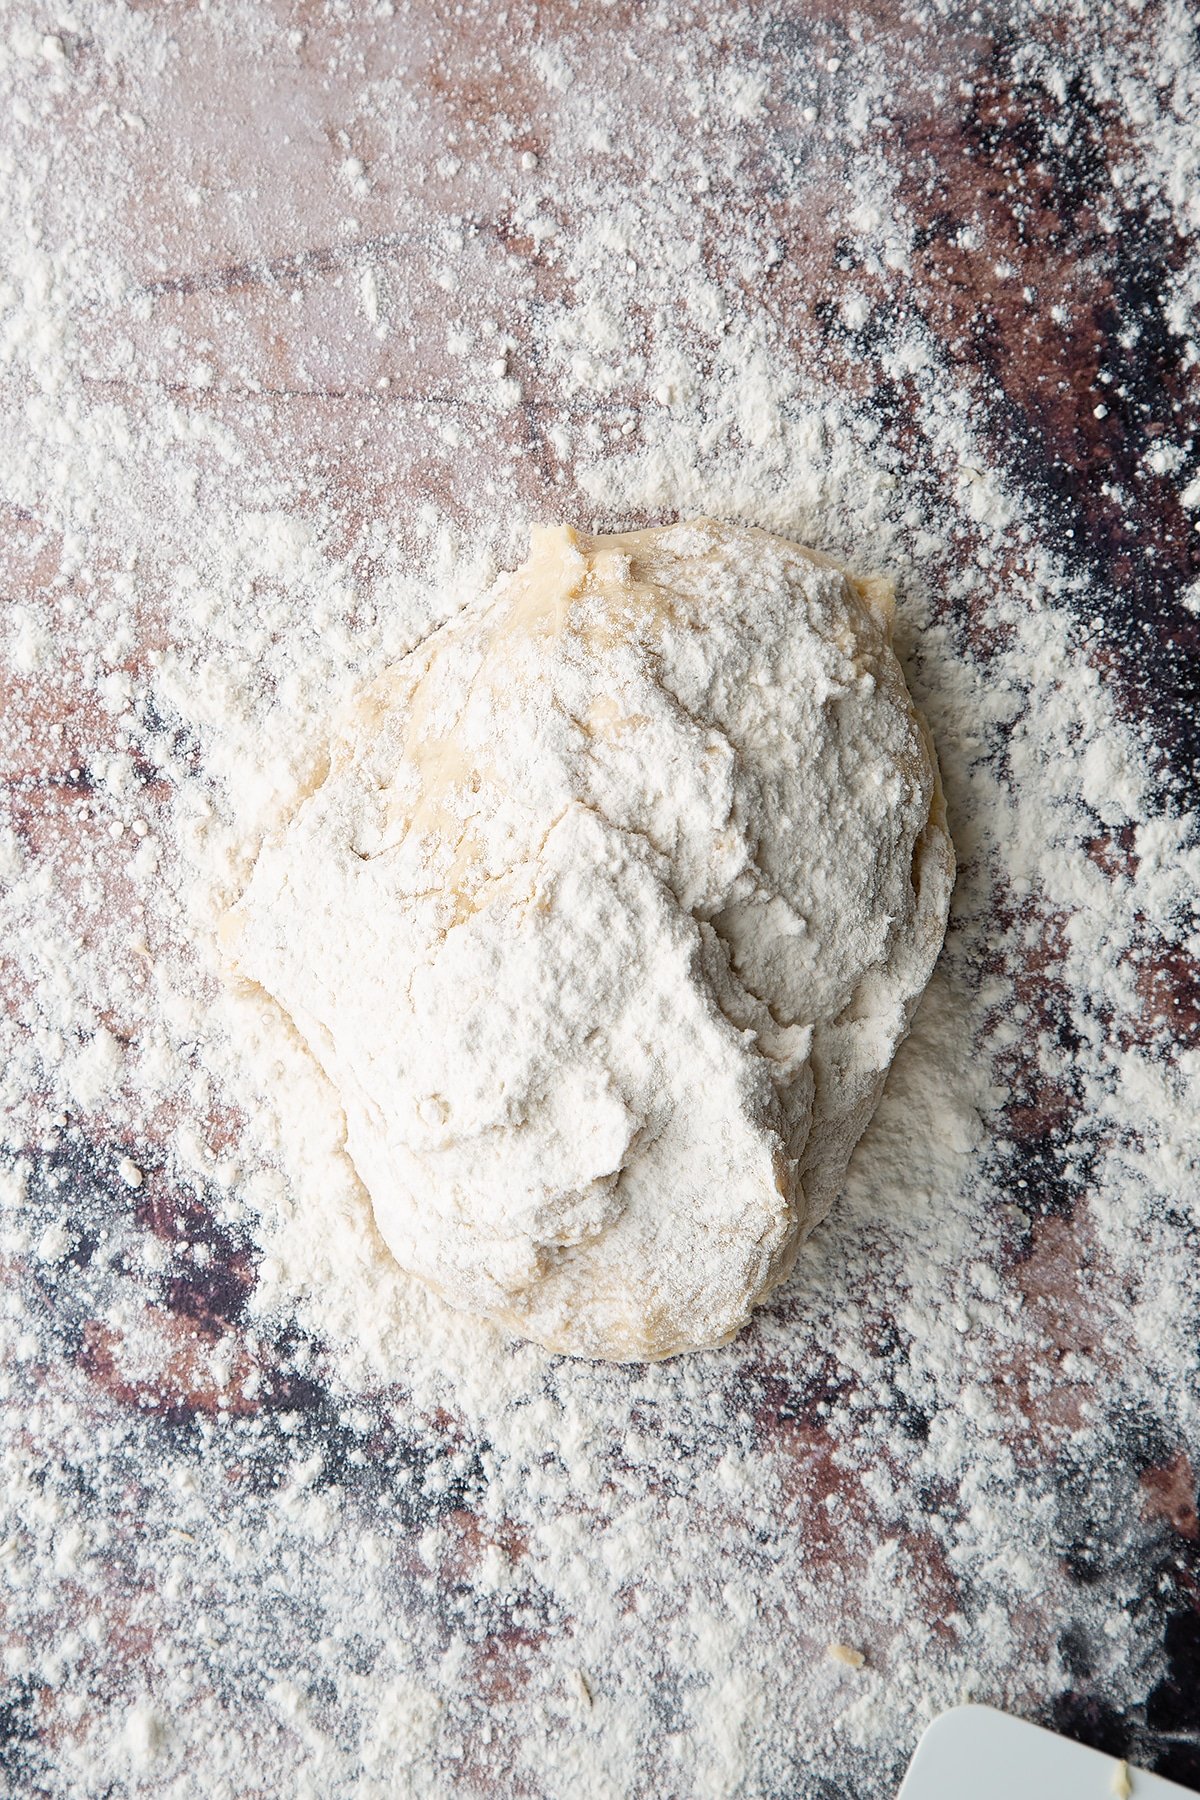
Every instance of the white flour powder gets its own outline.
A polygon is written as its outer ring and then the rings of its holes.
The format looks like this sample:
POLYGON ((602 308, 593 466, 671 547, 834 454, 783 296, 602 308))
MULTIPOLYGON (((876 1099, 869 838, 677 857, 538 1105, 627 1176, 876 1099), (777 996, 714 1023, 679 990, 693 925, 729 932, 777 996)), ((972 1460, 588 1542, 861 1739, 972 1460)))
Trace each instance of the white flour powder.
POLYGON ((43 14, 11 7, 0 57, 6 818, 1 844, 8 1164, 2 1191, 5 1751, 14 1792, 202 1795, 789 1795, 864 1800, 888 1793, 923 1721, 966 1694, 1041 1716, 1139 1720, 1165 1669, 1161 1616, 1195 1512, 1189 1446, 1199 1437, 1196 1125, 1200 1080, 1186 972, 1200 953, 1200 860, 1165 690, 1147 697, 1120 604, 1124 568, 1161 598, 1139 530, 1169 531, 1198 499, 1181 383, 1196 367, 1197 52, 1185 7, 1012 7, 1004 29, 930 5, 891 28, 867 13, 828 23, 775 6, 694 18, 594 9, 539 39, 513 14, 279 15, 262 5, 137 12, 87 1, 43 14), (946 950, 838 1205, 779 1294, 730 1348, 644 1369, 561 1361, 461 1318, 397 1272, 344 1155, 335 1098, 277 1014, 219 980, 214 935, 267 830, 307 785, 330 713, 439 622, 452 568, 472 587, 520 553, 530 520, 595 518, 602 530, 700 513, 768 526, 898 582, 900 651, 939 748, 960 872, 946 950), (1125 420, 1107 471, 1081 499, 1063 472, 1072 383, 1088 387, 1080 432, 1125 420), (1028 366, 1019 402, 1044 428, 1029 465, 1000 430, 1028 366), (1135 226, 1153 246, 1154 292, 1117 281, 1135 226), (1167 376, 1138 359, 1156 331, 1167 376))
POLYGON ((790 1271, 799 1245, 830 1208, 942 942, 954 870, 936 764, 890 645, 892 599, 780 539, 703 520, 647 532, 586 538, 568 528, 536 534, 531 557, 359 694, 336 730, 319 784, 259 854, 248 890, 220 931, 236 969, 277 1001, 330 1078, 346 1112, 346 1146, 392 1253, 448 1300, 562 1351, 636 1362, 726 1342, 790 1271))

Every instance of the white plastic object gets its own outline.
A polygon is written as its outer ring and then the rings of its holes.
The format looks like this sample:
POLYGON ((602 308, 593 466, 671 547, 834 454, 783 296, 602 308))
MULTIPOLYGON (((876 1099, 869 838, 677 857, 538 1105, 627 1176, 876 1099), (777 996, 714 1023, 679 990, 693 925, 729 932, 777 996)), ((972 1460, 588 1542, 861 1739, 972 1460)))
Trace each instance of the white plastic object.
POLYGON ((962 1705, 935 1718, 922 1736, 896 1800, 1116 1800, 1127 1792, 1131 1800, 1196 1800, 1196 1796, 1173 1783, 1130 1766, 1125 1787, 1120 1776, 1124 1765, 1112 1757, 1082 1746, 984 1705, 962 1705))

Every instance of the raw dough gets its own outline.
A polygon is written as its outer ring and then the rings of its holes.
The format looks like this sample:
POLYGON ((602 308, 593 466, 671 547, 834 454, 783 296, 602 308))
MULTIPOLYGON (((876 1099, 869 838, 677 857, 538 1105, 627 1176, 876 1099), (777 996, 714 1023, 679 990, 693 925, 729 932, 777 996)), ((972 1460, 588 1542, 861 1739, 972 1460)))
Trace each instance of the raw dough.
POLYGON ((235 968, 274 995, 325 1068, 344 1105, 348 1148, 392 1253, 456 1305, 492 1317, 554 1349, 605 1359, 651 1359, 728 1340, 791 1268, 801 1241, 831 1205, 942 943, 954 870, 934 753, 891 648, 888 584, 856 581, 822 557, 770 534, 706 521, 596 538, 566 528, 534 532, 531 557, 365 689, 334 736, 325 775, 262 854, 224 933, 235 968))

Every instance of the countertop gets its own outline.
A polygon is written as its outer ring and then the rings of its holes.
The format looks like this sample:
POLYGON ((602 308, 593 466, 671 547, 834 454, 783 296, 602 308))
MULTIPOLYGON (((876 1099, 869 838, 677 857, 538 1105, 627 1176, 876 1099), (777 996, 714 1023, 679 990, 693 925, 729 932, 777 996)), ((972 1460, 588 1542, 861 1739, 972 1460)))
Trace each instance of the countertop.
POLYGON ((0 369, 4 672, 5 1265, 0 1769, 9 1794, 880 1797, 893 1792, 926 1718, 963 1697, 1003 1707, 1200 1790, 1198 1091, 1197 777, 1200 56, 1187 8, 1162 5, 805 6, 141 3, 5 11, 0 369), (627 525, 704 512, 782 529, 898 582, 900 646, 940 748, 961 874, 945 957, 850 1184, 789 1285, 734 1346, 650 1369, 586 1367, 453 1319, 390 1269, 338 1144, 337 1104, 224 984, 211 938, 257 825, 319 747, 322 711, 520 553, 531 520, 627 525))

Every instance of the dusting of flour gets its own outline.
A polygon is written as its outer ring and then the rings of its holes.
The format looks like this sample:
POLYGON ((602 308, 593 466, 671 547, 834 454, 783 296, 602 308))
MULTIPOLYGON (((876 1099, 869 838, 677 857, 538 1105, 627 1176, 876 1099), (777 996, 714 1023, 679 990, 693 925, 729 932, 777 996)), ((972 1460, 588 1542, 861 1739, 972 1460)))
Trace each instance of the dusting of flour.
POLYGON ((1200 64, 1186 7, 1104 5, 798 18, 793 8, 564 11, 551 32, 489 8, 319 8, 124 9, 82 1, 6 12, 0 54, 0 473, 4 527, 3 1092, 3 1767, 13 1791, 175 1795, 804 1795, 860 1800, 888 1792, 931 1713, 968 1695, 1164 1757, 1178 1684, 1164 1619, 1194 1583, 1197 1381, 1197 832, 1186 738, 1197 594, 1180 576, 1195 514, 1200 64), (733 1346, 663 1365, 614 1369, 557 1359, 452 1312, 401 1274, 374 1232, 329 1085, 273 1012, 220 980, 215 931, 270 826, 314 775, 325 723, 343 700, 426 638, 459 593, 516 561, 532 522, 579 520, 607 531, 700 514, 767 527, 898 584, 897 644, 938 746, 960 870, 945 951, 835 1209, 783 1289, 733 1346))

